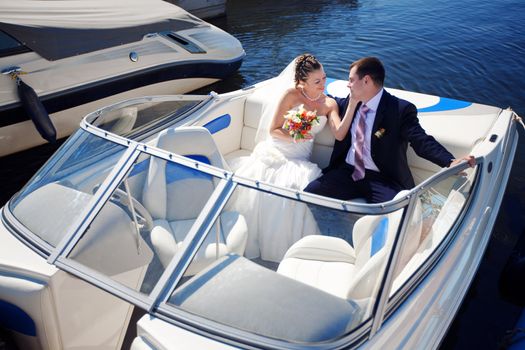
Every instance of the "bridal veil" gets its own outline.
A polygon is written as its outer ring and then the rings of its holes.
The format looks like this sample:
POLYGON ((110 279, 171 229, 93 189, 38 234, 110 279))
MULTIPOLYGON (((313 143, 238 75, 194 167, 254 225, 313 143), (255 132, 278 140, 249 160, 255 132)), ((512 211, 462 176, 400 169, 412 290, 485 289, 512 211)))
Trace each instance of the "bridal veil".
POLYGON ((255 139, 255 144, 256 144, 269 138, 270 127, 275 113, 279 103, 284 95, 285 91, 295 86, 295 80, 294 82, 296 63, 297 58, 296 56, 278 76, 271 80, 265 90, 269 90, 265 94, 265 103, 262 110, 262 114, 259 123, 255 139))

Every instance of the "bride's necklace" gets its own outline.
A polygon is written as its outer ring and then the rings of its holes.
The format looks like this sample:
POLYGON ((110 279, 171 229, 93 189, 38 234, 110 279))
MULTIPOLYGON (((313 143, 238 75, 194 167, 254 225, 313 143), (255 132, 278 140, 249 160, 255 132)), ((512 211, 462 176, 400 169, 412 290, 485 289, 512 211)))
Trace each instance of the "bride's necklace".
POLYGON ((320 92, 318 96, 316 98, 312 98, 306 94, 306 91, 305 93, 304 88, 301 89, 301 90, 304 97, 308 99, 308 100, 312 102, 316 102, 321 96, 323 92, 320 92))

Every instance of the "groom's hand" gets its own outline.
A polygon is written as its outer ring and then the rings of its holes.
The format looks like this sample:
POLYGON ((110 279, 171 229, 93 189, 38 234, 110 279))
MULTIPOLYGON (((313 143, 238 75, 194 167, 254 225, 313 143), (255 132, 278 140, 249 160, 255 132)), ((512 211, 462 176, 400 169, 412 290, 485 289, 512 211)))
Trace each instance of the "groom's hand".
POLYGON ((471 168, 475 166, 476 165, 476 161, 474 156, 472 155, 468 155, 461 158, 453 159, 449 165, 449 167, 451 167, 460 163, 463 161, 467 161, 469 165, 471 168))

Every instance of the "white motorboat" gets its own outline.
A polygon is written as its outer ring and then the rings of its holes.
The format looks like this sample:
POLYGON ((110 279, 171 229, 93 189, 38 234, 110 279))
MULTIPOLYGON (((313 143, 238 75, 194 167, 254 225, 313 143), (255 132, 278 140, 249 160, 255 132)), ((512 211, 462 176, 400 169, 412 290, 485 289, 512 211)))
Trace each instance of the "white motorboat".
MULTIPOLYGON (((388 202, 377 204, 343 201, 291 190, 229 172, 228 162, 252 152, 259 117, 277 80, 271 79, 241 90, 224 94, 147 97, 132 99, 101 109, 85 117, 80 127, 20 192, 3 207, 0 242, 0 320, 26 348, 57 349, 75 347, 120 348, 128 327, 138 327, 131 349, 220 349, 243 348, 300 349, 397 348, 426 349, 437 348, 459 307, 485 251, 506 186, 518 140, 517 117, 512 110, 393 89, 387 90, 416 104, 423 127, 454 154, 474 154, 478 164, 472 169, 465 163, 446 169, 438 168, 409 150, 408 158, 417 186, 388 202), (237 201, 244 192, 274 203, 292 202, 308 211, 321 211, 317 224, 321 233, 307 236, 291 243, 282 260, 273 263, 245 253, 247 241, 257 236, 257 230, 248 230, 247 217, 255 212, 264 220, 273 220, 255 206, 239 207, 237 201), (144 313, 136 325, 129 321, 134 307, 144 313)), ((327 127, 315 137, 312 161, 326 167, 334 140, 327 127)), ((347 95, 344 81, 330 81, 326 89, 333 95, 347 95)))
POLYGON ((0 156, 10 154, 70 135, 87 113, 116 102, 138 96, 164 94, 182 94, 212 83, 234 73, 240 66, 245 55, 241 43, 231 35, 176 6, 160 0, 105 1, 95 0, 70 2, 53 0, 8 0, 0 2, 0 71, 4 73, 0 77, 0 156))
POLYGON ((217 17, 226 15, 226 0, 171 0, 170 2, 174 3, 179 6, 198 17, 203 19, 217 17))

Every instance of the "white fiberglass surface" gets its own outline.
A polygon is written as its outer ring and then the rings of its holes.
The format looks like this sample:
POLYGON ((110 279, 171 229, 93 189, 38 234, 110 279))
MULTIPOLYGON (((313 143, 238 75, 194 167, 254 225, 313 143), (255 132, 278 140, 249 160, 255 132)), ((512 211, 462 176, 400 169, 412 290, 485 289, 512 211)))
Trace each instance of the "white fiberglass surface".
POLYGON ((63 237, 69 233, 76 221, 80 219, 100 185, 111 171, 126 149, 127 148, 91 134, 80 129, 64 144, 56 154, 51 157, 48 161, 29 182, 9 203, 9 207, 14 216, 33 233, 53 247, 57 245, 63 237))

